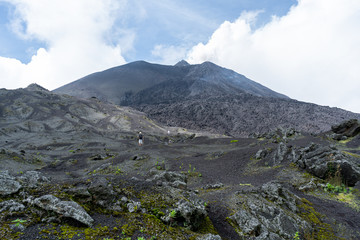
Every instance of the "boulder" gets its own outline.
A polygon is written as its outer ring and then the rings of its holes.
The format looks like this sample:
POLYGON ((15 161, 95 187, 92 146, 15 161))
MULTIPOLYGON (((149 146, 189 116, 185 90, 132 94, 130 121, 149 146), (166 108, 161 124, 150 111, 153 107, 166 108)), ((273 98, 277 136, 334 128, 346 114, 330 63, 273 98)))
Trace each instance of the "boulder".
POLYGON ((278 145, 277 149, 273 157, 273 164, 276 165, 280 164, 286 157, 286 156, 288 152, 288 148, 285 143, 281 142, 278 145))
POLYGON ((91 201, 92 197, 92 196, 88 190, 86 186, 79 185, 72 188, 66 189, 64 189, 65 192, 71 195, 75 198, 82 202, 87 202, 91 201))
POLYGON ((317 188, 317 184, 314 181, 314 179, 310 179, 312 180, 306 184, 299 187, 300 192, 301 191, 306 191, 304 192, 315 190, 317 188))
POLYGON ((324 179, 334 175, 337 171, 339 172, 343 182, 350 186, 354 186, 360 179, 360 169, 357 165, 357 160, 353 157, 340 151, 334 146, 323 146, 311 143, 309 146, 299 150, 296 153, 292 160, 294 162, 300 167, 317 177, 324 179))
POLYGON ((261 149, 256 153, 255 157, 257 160, 264 159, 269 153, 270 152, 266 149, 261 149))
POLYGON ((189 193, 183 196, 187 197, 177 202, 175 211, 177 212, 177 216, 185 222, 190 228, 191 229, 196 231, 208 215, 206 210, 206 206, 205 202, 196 195, 192 193, 189 193))
POLYGON ((288 138, 294 138, 300 135, 301 135, 300 132, 297 131, 293 128, 287 128, 285 129, 281 127, 266 133, 261 134, 257 134, 255 133, 251 134, 251 137, 260 138, 264 138, 269 140, 272 139, 272 142, 276 143, 283 142, 287 142, 288 140, 288 138))
POLYGON ((233 222, 240 236, 244 239, 253 239, 260 240, 271 239, 275 240, 279 239, 292 239, 291 233, 294 233, 302 229, 312 229, 309 225, 296 214, 298 211, 296 204, 296 200, 301 199, 285 188, 280 183, 274 182, 269 182, 260 187, 256 193, 247 193, 245 194, 237 193, 241 200, 240 208, 230 218, 233 222))
POLYGON ((106 157, 106 155, 98 154, 92 156, 91 155, 90 160, 98 161, 96 160, 104 160, 106 157))
POLYGON ((11 212, 9 213, 16 212, 20 212, 24 210, 25 208, 25 206, 24 205, 13 200, 7 200, 9 201, 0 202, 0 213, 6 211, 11 212))
POLYGON ((297 209, 296 204, 296 197, 290 193, 287 189, 283 188, 281 184, 275 181, 271 181, 273 182, 266 183, 262 185, 261 190, 261 194, 264 198, 268 199, 273 202, 282 207, 290 210, 295 213, 297 209))
POLYGON ((206 235, 196 238, 196 240, 222 240, 222 239, 219 235, 207 234, 206 235))
POLYGON ((347 137, 341 134, 338 134, 334 133, 330 135, 329 134, 330 138, 332 138, 334 140, 338 141, 342 140, 346 140, 347 138, 347 137))
POLYGON ((242 231, 243 235, 254 236, 259 236, 261 233, 261 223, 255 216, 250 213, 246 211, 241 209, 232 216, 231 219, 235 221, 242 231))
POLYGON ((177 222, 181 225, 188 226, 191 230, 196 231, 200 226, 208 215, 206 209, 206 205, 204 201, 199 199, 195 194, 191 193, 188 195, 186 194, 184 195, 185 199, 181 199, 175 204, 176 208, 171 211, 167 216, 162 216, 161 220, 167 223, 177 222), (176 212, 175 217, 171 216, 172 212, 176 212))
POLYGON ((141 210, 141 203, 139 202, 132 201, 127 204, 127 208, 130 213, 137 212, 141 210))
POLYGON ((112 201, 115 195, 115 193, 112 186, 108 180, 104 177, 96 177, 98 178, 93 178, 91 183, 87 190, 91 194, 93 199, 98 203, 100 203, 104 202, 104 204, 108 203, 112 201))
POLYGON ((18 192, 22 186, 21 185, 18 181, 16 181, 14 177, 10 176, 8 170, 4 171, 0 171, 0 196, 4 196, 13 194, 18 192))
POLYGON ((169 171, 161 171, 153 170, 153 171, 149 173, 153 175, 154 176, 146 181, 153 181, 157 183, 158 185, 163 186, 169 186, 182 189, 186 189, 187 185, 187 176, 181 173, 169 171))
POLYGON ((123 210, 122 206, 121 201, 117 200, 119 201, 117 201, 113 204, 107 208, 109 210, 113 212, 122 212, 123 210))
POLYGON ((21 176, 16 179, 25 187, 31 188, 35 188, 40 186, 45 183, 49 183, 50 182, 48 178, 43 175, 42 173, 35 171, 27 171, 21 176))
POLYGON ((187 226, 188 225, 193 230, 197 230, 207 215, 206 208, 205 210, 205 205, 190 201, 186 200, 182 200, 177 203, 177 208, 174 210, 176 211, 179 218, 183 218, 187 226))
POLYGON ((285 160, 289 160, 290 156, 291 156, 292 148, 291 146, 287 146, 286 143, 285 143, 281 141, 277 144, 277 148, 274 150, 270 149, 272 148, 264 149, 260 149, 255 155, 255 159, 259 160, 266 159, 269 161, 267 163, 273 166, 278 165, 284 161, 285 160))
POLYGON ((54 196, 52 195, 45 195, 43 196, 35 199, 34 202, 35 205, 43 209, 48 211, 52 211, 61 215, 65 217, 68 217, 78 221, 88 226, 92 226, 92 225, 94 221, 80 205, 75 202, 71 201, 62 201, 54 196))
POLYGON ((217 184, 208 184, 203 187, 204 190, 211 189, 219 189, 225 186, 223 185, 225 184, 219 183, 215 183, 217 184))
POLYGON ((337 134, 348 137, 353 137, 360 133, 360 124, 359 120, 355 119, 350 119, 352 120, 345 121, 339 124, 340 125, 335 125, 331 127, 332 131, 336 134, 337 134))

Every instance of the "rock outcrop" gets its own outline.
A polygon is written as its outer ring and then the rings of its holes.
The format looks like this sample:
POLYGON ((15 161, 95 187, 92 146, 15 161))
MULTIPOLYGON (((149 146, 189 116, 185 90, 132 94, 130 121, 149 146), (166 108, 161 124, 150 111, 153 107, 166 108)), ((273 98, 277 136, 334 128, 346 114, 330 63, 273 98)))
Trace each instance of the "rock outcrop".
POLYGON ((48 178, 41 173, 37 171, 28 171, 24 173, 24 174, 17 178, 17 179, 24 187, 33 188, 39 187, 45 183, 49 183, 50 181, 48 178))
POLYGON ((5 171, 1 171, 0 174, 0 196, 2 195, 4 196, 13 194, 18 192, 22 186, 21 185, 18 181, 15 180, 15 177, 10 176, 8 171, 7 170, 5 171))
POLYGON ((22 204, 16 201, 12 200, 7 200, 9 201, 0 202, 0 213, 4 212, 2 211, 7 211, 11 213, 16 212, 20 212, 24 210, 25 208, 26 207, 22 204))
POLYGON ((71 201, 62 201, 52 195, 46 195, 39 198, 36 198, 33 203, 37 206, 43 209, 48 211, 52 211, 65 217, 68 217, 78 221, 88 226, 92 226, 92 225, 94 221, 91 216, 87 214, 87 213, 80 205, 75 202, 71 201))
POLYGON ((343 153, 333 146, 323 146, 315 144, 310 144, 309 146, 304 148, 297 151, 292 161, 296 163, 300 167, 317 177, 324 179, 335 175, 336 171, 339 173, 344 183, 348 184, 350 186, 354 186, 360 179, 360 169, 358 165, 359 160, 348 154, 343 153))
POLYGON ((157 185, 162 186, 169 186, 182 189, 186 189, 187 185, 187 176, 181 173, 169 171, 162 171, 152 170, 149 174, 153 176, 147 180, 152 181, 156 183, 157 185))
POLYGON ((267 165, 274 166, 281 164, 282 162, 286 160, 287 161, 292 159, 294 154, 291 146, 287 146, 285 142, 281 141, 277 144, 276 149, 267 148, 269 149, 259 149, 255 155, 255 159, 259 160, 263 160, 266 159, 267 163, 267 165))
POLYGON ((172 209, 166 216, 162 217, 162 220, 167 223, 176 222, 183 226, 187 226, 191 229, 196 231, 205 220, 208 215, 206 209, 205 202, 193 194, 185 194, 186 198, 180 200, 175 204, 176 208, 172 209))
POLYGON ((115 195, 112 184, 104 177, 97 177, 95 178, 94 178, 87 190, 91 195, 94 202, 99 205, 104 207, 108 206, 111 202, 113 202, 115 195))
POLYGON ((184 218, 186 225, 188 225, 194 230, 198 229, 200 225, 204 220, 207 215, 207 213, 205 207, 204 202, 199 199, 197 201, 191 200, 183 200, 177 203, 177 207, 175 210, 180 218, 184 218))
POLYGON ((265 139, 270 140, 275 143, 283 142, 287 142, 289 138, 290 139, 296 138, 302 134, 293 128, 284 128, 280 127, 276 129, 268 132, 262 133, 252 133, 248 136, 260 139, 265 139))
POLYGON ((290 239, 293 237, 290 233, 294 233, 303 229, 311 229, 311 226, 298 215, 297 200, 298 202, 300 198, 285 188, 280 184, 276 182, 270 182, 265 184, 255 192, 247 193, 244 199, 245 194, 240 192, 238 194, 240 209, 233 215, 230 218, 237 229, 240 236, 246 239, 266 240, 269 239, 277 240, 284 239, 290 239))
POLYGON ((207 234, 205 236, 199 237, 195 240, 222 240, 222 239, 219 235, 207 234))
POLYGON ((331 130, 336 134, 347 137, 353 137, 360 133, 360 124, 359 120, 355 119, 351 119, 351 120, 346 121, 339 124, 340 125, 335 125, 331 127, 331 130))

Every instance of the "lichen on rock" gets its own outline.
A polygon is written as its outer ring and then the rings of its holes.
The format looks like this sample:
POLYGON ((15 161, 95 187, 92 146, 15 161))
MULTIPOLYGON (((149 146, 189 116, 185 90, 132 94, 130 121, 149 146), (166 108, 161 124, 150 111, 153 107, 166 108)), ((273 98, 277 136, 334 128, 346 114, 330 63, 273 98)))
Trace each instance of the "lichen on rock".
POLYGON ((13 194, 18 192, 22 186, 18 181, 16 181, 14 177, 10 176, 8 170, 4 171, 0 171, 0 196, 2 195, 4 196, 13 194))
POLYGON ((88 226, 92 226, 92 225, 94 221, 90 215, 78 204, 76 202, 70 201, 62 201, 54 196, 52 195, 44 195, 44 196, 34 199, 34 204, 39 207, 45 210, 49 211, 53 211, 59 214, 76 220, 88 226))

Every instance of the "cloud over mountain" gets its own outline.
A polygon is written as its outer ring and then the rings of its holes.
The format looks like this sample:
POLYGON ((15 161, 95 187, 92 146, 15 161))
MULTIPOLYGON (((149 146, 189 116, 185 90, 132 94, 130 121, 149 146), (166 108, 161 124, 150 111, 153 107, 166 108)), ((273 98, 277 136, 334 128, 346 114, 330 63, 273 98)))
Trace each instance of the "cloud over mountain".
POLYGON ((252 27, 257 15, 262 13, 245 12, 234 22, 224 22, 213 34, 207 43, 201 43, 194 47, 189 54, 188 59, 189 63, 199 63, 205 61, 211 61, 242 73, 251 78, 279 92, 283 92, 296 99, 327 105, 335 106, 359 112, 360 95, 356 93, 360 87, 359 77, 360 73, 360 49, 358 45, 360 38, 359 26, 360 18, 360 2, 351 0, 340 1, 336 0, 331 1, 321 0, 299 0, 298 5, 291 8, 287 15, 280 18, 274 16, 271 22, 258 29, 252 27))

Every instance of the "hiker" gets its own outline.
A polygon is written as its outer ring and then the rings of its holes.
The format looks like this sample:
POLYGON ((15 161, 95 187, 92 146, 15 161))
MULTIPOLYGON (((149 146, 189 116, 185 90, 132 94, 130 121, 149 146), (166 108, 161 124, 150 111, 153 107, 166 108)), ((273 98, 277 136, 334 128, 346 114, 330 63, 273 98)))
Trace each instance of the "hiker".
POLYGON ((142 134, 142 132, 139 132, 138 139, 139 146, 142 146, 143 145, 143 141, 144 137, 142 134))
POLYGON ((170 134, 170 130, 167 131, 168 144, 172 143, 171 142, 170 134))
POLYGON ((167 134, 164 139, 165 145, 168 145, 170 142, 170 132, 168 129, 167 134))

